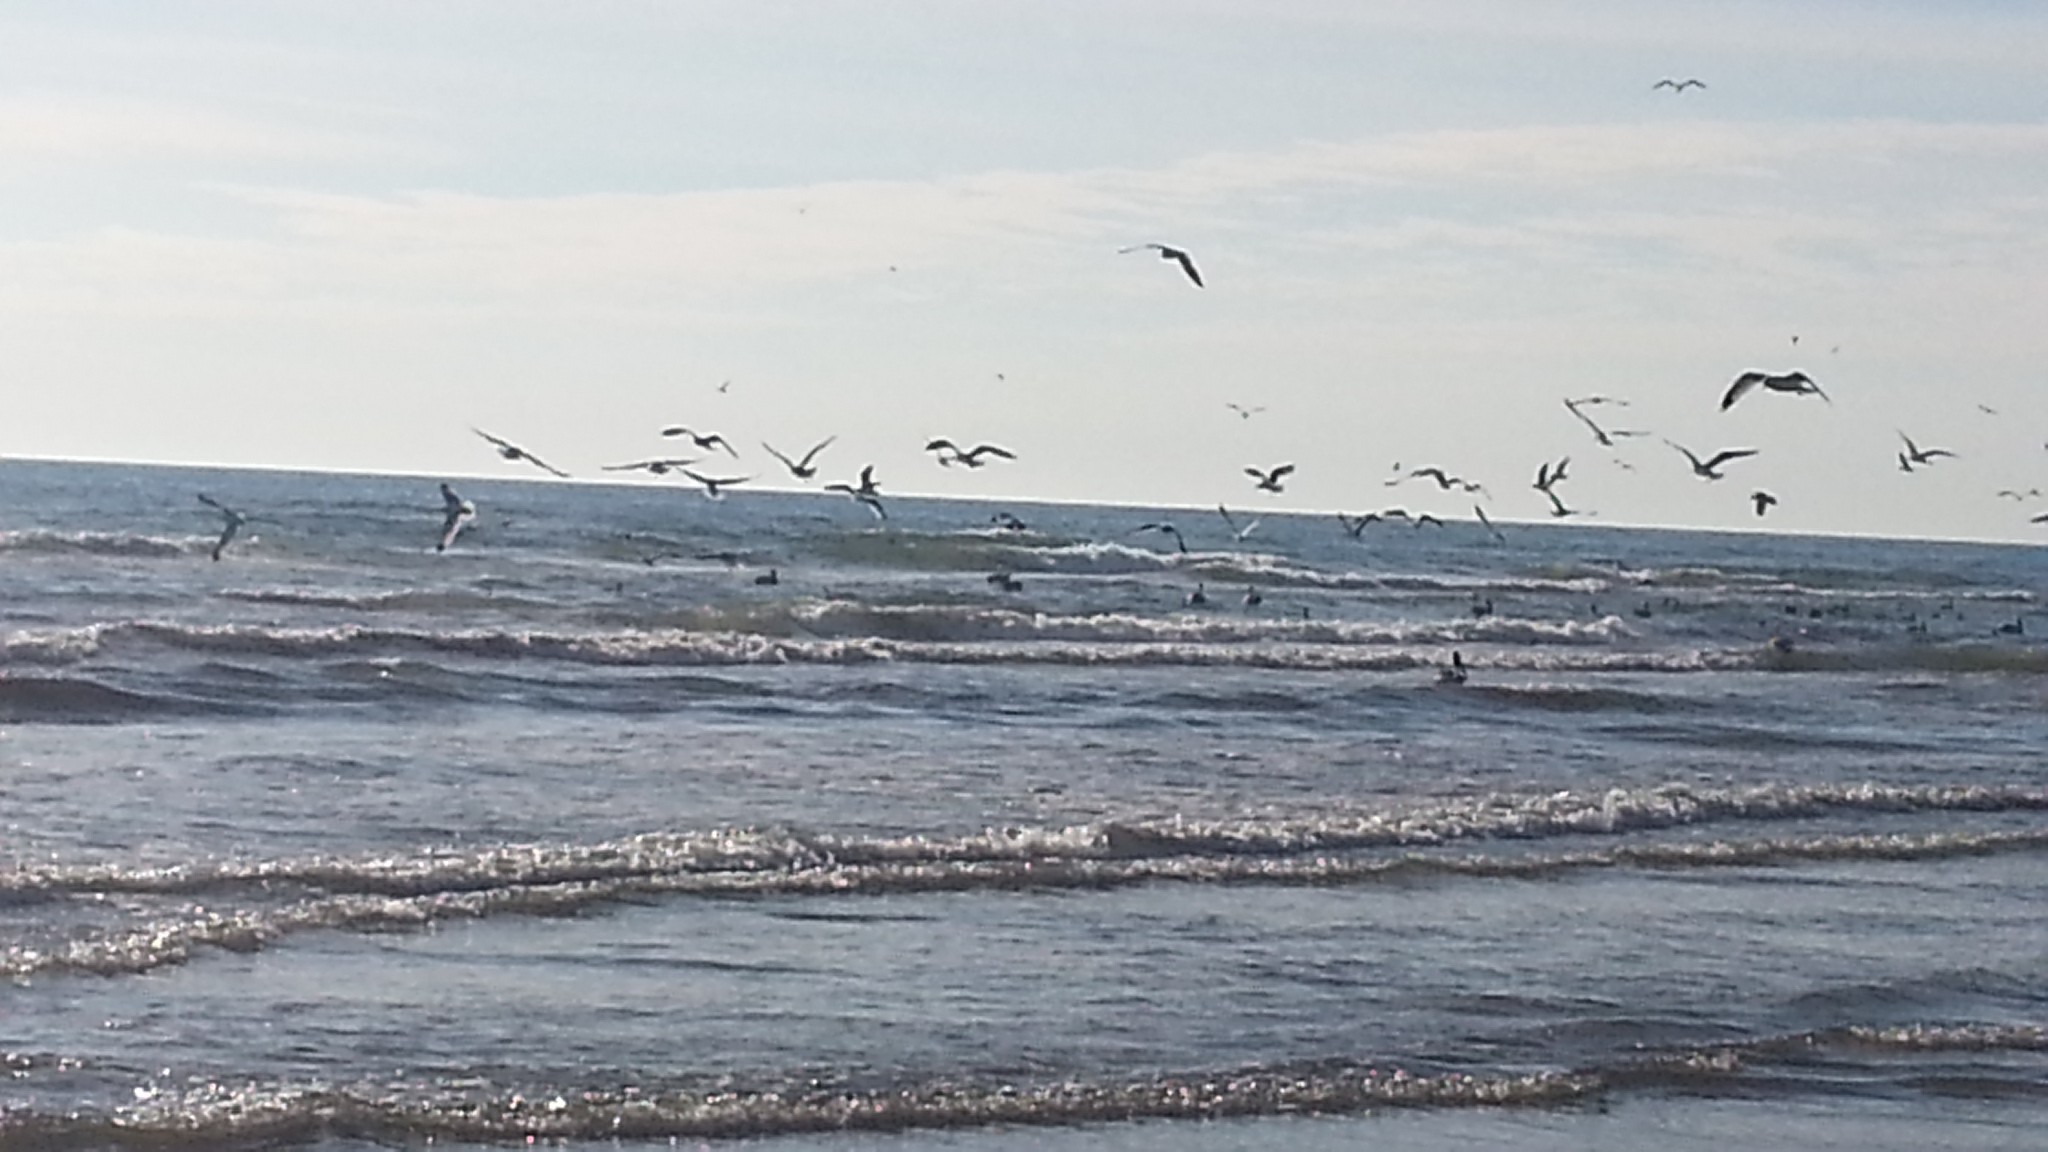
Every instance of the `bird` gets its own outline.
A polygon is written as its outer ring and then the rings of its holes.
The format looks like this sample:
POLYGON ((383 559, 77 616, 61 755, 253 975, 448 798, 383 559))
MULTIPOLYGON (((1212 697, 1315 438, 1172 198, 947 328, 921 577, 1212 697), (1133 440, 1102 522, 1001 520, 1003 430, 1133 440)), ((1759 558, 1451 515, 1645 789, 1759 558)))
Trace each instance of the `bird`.
POLYGON ((540 459, 517 445, 472 426, 472 431, 495 446, 500 456, 509 461, 526 461, 560 478, 569 478, 570 474, 540 459))
POLYGON ((1240 526, 1231 515, 1223 504, 1218 504, 1217 510, 1237 542, 1241 543, 1258 528, 1261 522, 1257 517, 1240 526))
POLYGON ((1292 463, 1280 465, 1264 472, 1255 467, 1245 467, 1244 472, 1257 480, 1255 487, 1261 490, 1276 493, 1283 491, 1282 480, 1296 468, 1292 463))
POLYGON ((1687 78, 1680 80, 1665 78, 1653 84, 1653 91, 1658 89, 1669 88, 1676 94, 1681 93, 1690 87, 1705 88, 1704 82, 1694 78, 1687 78))
POLYGON ((1725 392, 1720 405, 1721 410, 1726 411, 1743 396, 1759 385, 1769 391, 1793 394, 1814 394, 1831 404, 1831 401, 1815 382, 1803 372, 1798 371, 1782 374, 1772 374, 1759 371, 1748 371, 1738 376, 1725 392))
POLYGON ((1427 526, 1443 527, 1443 523, 1440 519, 1429 513, 1421 513, 1414 518, 1411 526, 1417 529, 1427 526))
POLYGON ((762 440, 762 446, 788 469, 796 479, 807 480, 815 476, 817 470, 812 463, 819 453, 836 441, 836 435, 827 438, 813 446, 798 460, 793 460, 762 440))
POLYGON ((1248 607, 1256 607, 1263 603, 1263 596, 1256 586, 1248 584, 1243 597, 1243 604, 1248 607))
POLYGON ((1994 629, 1994 634, 2003 635, 2024 635, 2024 618, 2016 616, 2012 622, 2001 624, 1994 629))
POLYGON ((1188 607, 1202 607, 1207 605, 1208 601, 1203 584, 1199 582, 1196 587, 1184 600, 1184 605, 1188 607))
POLYGON ((1949 450, 1938 448, 1921 449, 1901 430, 1899 434, 1905 445, 1905 457, 1914 465, 1925 466, 1931 464, 1934 459, 1945 457, 1953 458, 1955 454, 1949 450))
POLYGON ((1473 507, 1474 512, 1479 521, 1487 530, 1496 542, 1502 544, 1508 543, 1505 536, 1496 528, 1487 516, 1481 506, 1475 503, 1473 507))
POLYGON ((2030 488, 2024 492, 2020 492, 2009 489, 1999 490, 1996 495, 2003 498, 2011 498, 2017 502, 2039 497, 2043 494, 2039 488, 2030 488))
POLYGON ((1024 586, 1013 574, 1007 571, 997 571, 986 578, 986 582, 1004 592, 1015 592, 1022 591, 1024 586))
POLYGON ((1196 287, 1204 287, 1204 282, 1191 257, 1185 250, 1158 243, 1148 243, 1118 249, 1119 254, 1148 250, 1157 251, 1161 259, 1177 262, 1183 271, 1196 287))
POLYGON ((1483 486, 1450 474, 1441 468, 1434 466, 1412 469, 1401 479, 1412 478, 1431 478, 1438 484, 1440 489, 1447 491, 1455 487, 1467 492, 1483 491, 1483 486))
POLYGON ((1580 406, 1596 406, 1609 404, 1625 407, 1629 406, 1629 400, 1598 394, 1577 398, 1568 398, 1565 403, 1580 406))
POLYGON ((1138 532, 1155 531, 1165 535, 1169 535, 1175 540, 1180 552, 1184 554, 1189 551, 1178 528, 1169 522, 1159 521, 1146 523, 1139 526, 1134 531, 1138 532))
POLYGON ((1022 532, 1030 530, 1028 524, 1012 513, 1004 511, 998 512, 991 516, 990 522, 1008 532, 1022 532))
POLYGON ((1896 454, 1899 470, 1906 473, 1911 473, 1914 469, 1912 462, 1904 451, 1901 451, 1896 454))
POLYGON ((942 467, 958 463, 972 469, 983 467, 986 463, 980 458, 986 455, 1011 460, 1017 459, 1014 453, 1002 447, 987 443, 979 444, 969 450, 962 450, 949 439, 938 438, 927 441, 924 451, 935 453, 937 461, 942 467))
POLYGON ((1540 464, 1538 473, 1532 487, 1549 495, 1553 487, 1567 478, 1567 473, 1570 457, 1566 456, 1560 459, 1553 470, 1547 462, 1540 464))
POLYGON ((825 486, 826 491, 843 493, 855 502, 863 504, 878 519, 887 520, 887 514, 878 493, 878 486, 873 477, 874 465, 863 466, 857 485, 836 482, 825 486))
POLYGON ((1750 498, 1754 507, 1755 515, 1759 517, 1764 516, 1768 508, 1775 505, 1779 502, 1775 496, 1767 491, 1759 489, 1753 492, 1750 498))
POLYGON ((1551 515, 1555 518, 1563 518, 1580 514, 1580 510, 1570 508, 1566 506, 1554 491, 1546 489, 1545 494, 1549 499, 1552 505, 1551 515))
POLYGON ((754 576, 753 583, 757 586, 775 586, 780 584, 778 569, 771 568, 765 573, 754 576))
POLYGON ((221 514, 223 521, 222 533, 211 550, 211 559, 216 562, 220 560, 224 549, 235 537, 247 520, 246 516, 203 493, 198 493, 197 498, 201 503, 214 509, 221 514))
POLYGON ((721 436, 715 433, 701 434, 685 426, 675 425, 660 430, 663 437, 688 437, 698 448, 708 451, 715 449, 723 450, 736 460, 737 456, 736 450, 721 436))
POLYGON ((706 497, 712 499, 721 499, 723 495, 722 488, 743 484, 754 477, 749 476, 735 477, 710 477, 685 468, 680 470, 685 476, 704 487, 706 497))
POLYGON ((1759 454, 1757 449, 1734 449, 1720 451, 1704 462, 1690 450, 1666 438, 1664 442, 1687 457, 1695 475, 1707 480, 1721 480, 1724 475, 1717 470, 1720 465, 1738 459, 1759 454))
POLYGON ((655 475, 663 475, 672 470, 681 469, 698 462, 697 458, 672 458, 670 459, 654 459, 623 464, 602 466, 602 470, 615 471, 643 470, 655 475))
POLYGON ((2029 522, 2039 524, 2044 523, 2048 523, 2048 513, 2043 513, 2030 518, 2029 522))
POLYGON ((1336 514, 1338 519, 1344 530, 1348 535, 1355 539, 1360 537, 1365 527, 1377 521, 1382 517, 1375 513, 1367 513, 1353 518, 1341 512, 1336 514))
POLYGON ((1569 399, 1565 399, 1564 406, 1591 431, 1597 443, 1604 447, 1614 448, 1613 437, 1627 438, 1643 435, 1642 432, 1630 430, 1605 430, 1580 410, 1579 406, 1569 399))
POLYGON ((1977 403, 1976 408, 1982 413, 1988 415, 1995 416, 1999 414, 1997 410, 1983 403, 1977 403))
POLYGON ((439 486, 444 505, 444 520, 435 551, 444 552, 452 544, 462 528, 474 520, 477 514, 476 506, 455 492, 449 484, 444 482, 439 486))
POLYGON ((1267 410, 1263 405, 1247 407, 1233 402, 1225 402, 1225 407, 1237 413, 1241 419, 1249 420, 1253 415, 1267 410))
POLYGON ((1439 670, 1438 683, 1449 685, 1462 685, 1467 682, 1469 675, 1468 669, 1463 662, 1460 653, 1454 650, 1451 655, 1450 665, 1439 670))

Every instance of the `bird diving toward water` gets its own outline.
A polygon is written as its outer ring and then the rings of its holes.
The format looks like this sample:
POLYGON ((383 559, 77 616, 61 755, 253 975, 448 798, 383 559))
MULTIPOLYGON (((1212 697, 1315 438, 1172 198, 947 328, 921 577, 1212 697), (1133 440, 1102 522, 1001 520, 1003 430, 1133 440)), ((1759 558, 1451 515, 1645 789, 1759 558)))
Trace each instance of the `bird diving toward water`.
POLYGON ((983 456, 992 456, 1010 460, 1017 459, 1014 453, 1002 447, 987 443, 979 444, 968 450, 962 450, 949 439, 937 438, 929 441, 924 447, 925 451, 935 453, 935 458, 940 465, 949 467, 954 464, 960 464, 974 470, 986 465, 983 456))
POLYGON ((1283 479, 1296 469, 1290 462, 1265 471, 1252 467, 1246 467, 1243 471, 1257 481, 1255 487, 1261 490, 1276 493, 1283 492, 1283 479))
POLYGON ((1204 282, 1191 257, 1186 251, 1160 243, 1148 243, 1118 249, 1119 255, 1138 251, 1151 250, 1158 252, 1161 259, 1176 262, 1197 288, 1204 286, 1204 282))
POLYGON ((688 478, 704 487, 706 497, 712 499, 721 499, 723 495, 723 488, 740 485, 754 478, 750 476, 736 477, 712 477, 703 475, 686 468, 678 469, 688 478))
POLYGON ((1148 522, 1137 527, 1134 531, 1138 532, 1155 531, 1165 535, 1170 535, 1175 541, 1180 552, 1184 554, 1189 552, 1184 540, 1176 526, 1169 522, 1148 522))
POLYGON ((602 470, 611 471, 626 471, 641 470, 657 476, 698 463, 697 458, 674 458, 672 459, 654 459, 623 464, 602 466, 602 470))
POLYGON ((669 426, 661 430, 661 435, 665 437, 687 437, 699 448, 706 451, 717 449, 727 452, 730 457, 737 458, 736 450, 721 436, 715 433, 701 434, 685 426, 669 426))
POLYGON ((1506 544, 1508 540, 1492 523, 1481 506, 1475 503, 1473 509, 1478 520, 1485 528, 1497 543, 1506 544))
POLYGON ((472 431, 495 446, 499 455, 509 461, 526 461, 560 478, 569 478, 570 474, 540 459, 517 445, 477 428, 472 427, 472 431))
POLYGON ((1921 449, 1901 430, 1899 434, 1905 445, 1904 459, 1912 465, 1925 466, 1930 465, 1935 459, 1945 457, 1952 458, 1956 455, 1949 450, 1938 448, 1921 449))
POLYGON ((240 529, 247 521, 247 517, 237 511, 222 504, 204 493, 199 493, 196 498, 203 504, 216 510, 223 517, 223 531, 211 551, 211 559, 216 562, 220 560, 224 549, 236 536, 240 529))
POLYGON ((1255 518, 1240 526, 1223 504, 1218 504, 1217 511, 1231 532, 1236 542, 1241 543, 1259 527, 1261 521, 1255 518))
POLYGON ((476 518, 477 512, 475 505, 458 494, 444 481, 439 487, 444 504, 444 520, 435 551, 444 552, 452 544, 461 530, 476 518))
POLYGON ((1573 400, 1565 399, 1564 405, 1572 415, 1585 425, 1592 433, 1597 443, 1604 447, 1614 448, 1613 437, 1625 438, 1640 436, 1645 433, 1632 430, 1605 430, 1583 412, 1573 400))
POLYGON ((1664 78, 1653 84, 1653 91, 1660 89, 1669 88, 1676 94, 1681 93, 1688 88, 1695 87, 1702 89, 1706 87, 1703 81, 1693 78, 1678 79, 1664 78))
POLYGON ((877 519, 886 520, 887 514, 879 495, 879 488, 873 476, 874 466, 870 464, 863 467, 857 485, 836 482, 825 486, 825 490, 845 494, 852 500, 865 506, 877 519))
POLYGON ((1689 449, 1666 438, 1665 443, 1681 453, 1688 459, 1695 475, 1707 480, 1721 480, 1725 475, 1717 470, 1720 466, 1734 460, 1759 454, 1757 449, 1738 449, 1724 450, 1703 461, 1689 449))
POLYGON ((1755 515, 1759 517, 1764 516, 1768 508, 1775 505, 1779 502, 1775 496, 1767 491, 1759 489, 1753 492, 1750 498, 1754 507, 1755 515))
POLYGON ((817 470, 813 463, 819 453, 836 441, 836 435, 830 436, 813 446, 798 460, 793 460, 764 441, 762 446, 788 469, 795 478, 802 480, 808 480, 816 475, 817 470))
POLYGON ((1831 404, 1831 400, 1809 376, 1799 371, 1782 374, 1773 374, 1757 371, 1749 371, 1738 376, 1725 392, 1720 405, 1721 410, 1725 411, 1750 391, 1759 385, 1769 391, 1792 394, 1813 394, 1831 404))

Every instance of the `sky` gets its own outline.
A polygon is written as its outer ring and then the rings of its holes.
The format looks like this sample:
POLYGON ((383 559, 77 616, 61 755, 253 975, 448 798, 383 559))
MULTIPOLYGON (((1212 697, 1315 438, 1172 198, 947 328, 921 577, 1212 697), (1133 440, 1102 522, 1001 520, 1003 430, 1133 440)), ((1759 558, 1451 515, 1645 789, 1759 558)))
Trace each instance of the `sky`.
POLYGON ((494 455, 472 427, 511 439, 587 481, 676 483, 601 467, 677 453, 666 424, 719 432, 741 453, 704 467, 792 489, 762 441, 794 454, 833 434, 814 486, 873 465, 886 493, 1356 513, 1395 505, 1467 518, 1473 497, 1390 476, 1430 465, 1485 483, 1495 521, 1547 520, 1536 466, 1570 455, 1562 497, 1592 523, 2048 542, 2048 499, 1997 497, 2048 485, 2048 19, 2048 5, 2012 0, 1687 0, 1134 0, 719 2, 81 0, 0 8, 0 456, 546 478, 494 455), (1739 372, 1800 369, 1829 397, 1754 393, 1724 413, 1719 398, 1739 372), (1016 452, 981 469, 937 467, 922 445, 937 436, 1016 452), (1653 433, 1603 450, 1560 402, 1597 393, 1629 402, 1586 410, 1607 427, 1653 433), (1696 478, 1666 438, 1701 453, 1755 447, 1717 483, 1696 478), (1198 289, 1153 253, 1117 250, 1156 241, 1187 249, 1207 282, 1198 289), (1957 454, 1907 474, 1896 465, 1901 433, 1957 454), (1282 493, 1258 492, 1245 468, 1295 464, 1282 493), (1748 495, 1762 487, 1781 501, 1759 520, 1748 495), (1706 82, 1679 94, 1652 86, 1665 76, 1706 82))

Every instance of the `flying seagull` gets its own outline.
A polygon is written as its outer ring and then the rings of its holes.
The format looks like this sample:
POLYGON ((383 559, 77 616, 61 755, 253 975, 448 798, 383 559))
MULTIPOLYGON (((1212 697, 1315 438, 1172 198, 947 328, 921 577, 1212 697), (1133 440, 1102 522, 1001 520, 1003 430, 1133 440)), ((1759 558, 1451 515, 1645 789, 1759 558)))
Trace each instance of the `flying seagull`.
POLYGON ((820 452, 836 441, 836 435, 829 437, 813 446, 798 460, 793 460, 764 441, 762 447, 783 464, 796 479, 807 480, 815 476, 817 470, 813 465, 813 461, 820 452))
POLYGON ((1231 515, 1223 504, 1218 504, 1217 510, 1238 543, 1242 542, 1257 529, 1261 521, 1255 517, 1241 527, 1231 515))
POLYGON ((1184 554, 1188 552, 1182 535, 1176 527, 1169 522, 1147 522, 1139 526, 1134 531, 1138 532, 1153 531, 1172 536, 1176 542, 1180 552, 1184 554))
POLYGON ((2039 488, 2031 488, 2023 492, 2007 489, 1999 490, 1995 495, 2002 498, 2010 498, 2020 503, 2028 499, 2041 497, 2042 493, 2039 488))
POLYGON ((443 552, 450 546, 463 528, 475 519, 477 512, 475 505, 458 494, 444 481, 439 487, 444 504, 444 520, 436 551, 443 552))
POLYGON ((1244 468, 1245 473, 1257 480, 1255 487, 1261 490, 1277 493, 1283 491, 1283 479, 1296 468, 1291 463, 1281 465, 1265 471, 1252 467, 1244 468))
POLYGON ((1429 478, 1436 482, 1441 490, 1449 490, 1456 487, 1466 492, 1483 492, 1483 486, 1447 473, 1439 467, 1432 467, 1415 468, 1408 472, 1405 478, 1429 478))
POLYGON ((1831 401, 1815 382, 1803 372, 1798 371, 1782 374, 1773 374, 1757 371, 1749 371, 1738 376, 1724 394, 1720 407, 1724 412, 1752 389, 1760 385, 1769 391, 1793 394, 1814 394, 1831 404, 1831 401))
POLYGON ((235 537, 248 518, 242 514, 220 503, 204 493, 197 494, 198 501, 220 512, 223 519, 223 531, 211 551, 211 559, 216 562, 220 560, 224 549, 235 537))
POLYGON ((1613 437, 1627 438, 1643 435, 1642 432, 1630 430, 1605 430, 1583 412, 1573 400, 1565 399, 1564 405, 1574 417, 1586 425, 1593 435, 1597 443, 1604 447, 1614 448, 1613 437))
POLYGON ((1253 415, 1266 410, 1264 405, 1248 407, 1232 402, 1226 402, 1225 406, 1239 415, 1243 419, 1249 420, 1253 415))
POLYGON ((686 426, 669 426, 661 430, 661 435, 665 437, 688 437, 698 448, 709 451, 715 448, 723 450, 736 459, 738 454, 723 437, 715 433, 707 434, 700 434, 686 426))
POLYGON ((508 441, 477 428, 472 427, 472 431, 495 446, 499 455, 509 461, 526 461, 560 478, 569 478, 569 474, 549 464, 527 451, 508 441))
POLYGON ((849 484, 836 482, 825 486, 826 491, 843 493, 855 502, 863 504, 879 519, 886 520, 887 514, 879 496, 878 486, 873 477, 874 465, 863 466, 857 486, 849 484))
POLYGON ((706 497, 712 499, 721 499, 723 495, 722 488, 743 484, 752 476, 734 477, 712 477, 703 475, 686 468, 679 469, 686 477, 704 487, 706 497))
POLYGON ((1675 93, 1681 93, 1690 87, 1705 88, 1704 82, 1694 78, 1687 78, 1680 80, 1675 80, 1671 78, 1664 78, 1653 84, 1653 91, 1658 89, 1669 88, 1675 93))
POLYGON ((695 458, 674 458, 670 459, 653 459, 623 464, 602 466, 602 470, 613 471, 621 471, 644 470, 653 475, 663 475, 672 470, 682 469, 699 461, 695 458))
POLYGON ((1779 502, 1775 496, 1767 491, 1759 489, 1752 493, 1751 498, 1756 516, 1760 517, 1764 516, 1768 508, 1775 505, 1779 502))
POLYGON ((1366 513, 1355 518, 1340 512, 1336 514, 1345 532, 1354 539, 1360 538, 1364 529, 1369 525, 1381 519, 1377 513, 1366 513))
POLYGON ((1538 473, 1532 487, 1549 495, 1556 484, 1566 479, 1570 456, 1565 456, 1559 461, 1553 470, 1547 462, 1540 464, 1538 473))
POLYGON ((1148 250, 1157 251, 1161 259, 1177 262, 1187 276, 1198 288, 1204 286, 1204 282, 1191 257, 1186 251, 1159 243, 1148 243, 1118 249, 1119 254, 1148 250))
POLYGON ((1934 459, 1945 457, 1953 458, 1955 454, 1949 450, 1938 448, 1921 449, 1901 430, 1899 434, 1906 447, 1905 458, 1914 465, 1925 466, 1931 464, 1934 459))
POLYGON ((1719 480, 1725 477, 1717 470, 1720 465, 1738 459, 1759 454, 1757 449, 1734 449, 1720 451, 1704 462, 1690 450, 1666 438, 1664 442, 1687 457, 1695 475, 1707 480, 1719 480))
POLYGON ((1501 544, 1507 544, 1506 537, 1494 526, 1480 505, 1475 503, 1473 507, 1474 512, 1479 521, 1486 529, 1495 541, 1501 544))
POLYGON ((1008 450, 992 444, 978 444, 970 450, 962 450, 949 439, 937 438, 929 441, 924 447, 924 451, 936 453, 937 462, 942 466, 950 466, 956 463, 975 469, 985 466, 984 455, 1016 460, 1015 454, 1008 450))

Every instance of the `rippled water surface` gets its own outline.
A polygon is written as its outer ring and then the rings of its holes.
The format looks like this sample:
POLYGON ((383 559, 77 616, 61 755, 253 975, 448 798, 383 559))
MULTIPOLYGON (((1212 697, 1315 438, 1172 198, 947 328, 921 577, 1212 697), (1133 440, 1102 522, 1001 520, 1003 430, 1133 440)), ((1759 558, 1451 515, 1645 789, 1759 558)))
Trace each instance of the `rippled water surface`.
POLYGON ((1240 542, 1212 511, 891 501, 886 523, 843 498, 743 492, 716 503, 672 487, 471 482, 478 521, 441 555, 436 480, 0 462, 0 1061, 0 1148, 492 1146, 554 1136, 635 1147, 765 1136, 791 1147, 1428 1147, 2023 1146, 2048 1123, 2048 780, 2048 652, 2040 549, 1511 525, 1371 526, 1354 539, 1333 518, 1272 515, 1240 542), (220 524, 197 490, 251 515, 218 564, 208 560, 220 524), (1462 687, 1436 682, 1454 649, 1473 671, 1462 687))

